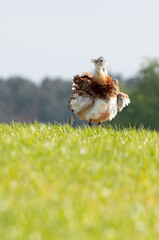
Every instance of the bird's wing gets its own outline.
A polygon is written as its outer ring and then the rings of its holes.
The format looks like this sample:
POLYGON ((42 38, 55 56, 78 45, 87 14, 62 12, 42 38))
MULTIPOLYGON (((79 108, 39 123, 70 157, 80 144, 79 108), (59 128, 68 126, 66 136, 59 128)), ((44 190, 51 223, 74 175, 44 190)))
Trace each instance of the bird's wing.
POLYGON ((126 94, 122 92, 120 92, 117 96, 117 103, 118 111, 122 111, 123 108, 129 105, 130 101, 129 96, 126 94))
POLYGON ((80 95, 82 94, 83 95, 84 93, 92 95, 91 92, 91 90, 90 85, 93 78, 93 75, 90 73, 85 73, 81 75, 78 75, 74 76, 73 81, 72 89, 72 93, 76 93, 80 95))
POLYGON ((89 95, 86 96, 86 93, 83 97, 81 94, 81 96, 76 93, 74 93, 70 99, 69 105, 71 110, 73 110, 75 114, 80 112, 89 106, 93 101, 93 97, 92 97, 89 95))
POLYGON ((93 94, 91 90, 90 83, 91 85, 91 81, 93 77, 94 76, 90 73, 85 73, 81 75, 76 75, 73 80, 72 90, 72 94, 71 94, 69 102, 69 107, 75 112, 73 113, 77 113, 83 110, 90 105, 93 101, 93 94))
POLYGON ((81 111, 90 105, 93 101, 96 98, 108 100, 112 97, 117 96, 117 92, 116 87, 118 90, 118 82, 113 81, 111 77, 107 76, 107 78, 102 81, 99 80, 93 77, 94 76, 90 73, 85 73, 81 75, 76 75, 73 80, 72 91, 72 93, 70 97, 69 106, 75 113, 77 113, 81 111))

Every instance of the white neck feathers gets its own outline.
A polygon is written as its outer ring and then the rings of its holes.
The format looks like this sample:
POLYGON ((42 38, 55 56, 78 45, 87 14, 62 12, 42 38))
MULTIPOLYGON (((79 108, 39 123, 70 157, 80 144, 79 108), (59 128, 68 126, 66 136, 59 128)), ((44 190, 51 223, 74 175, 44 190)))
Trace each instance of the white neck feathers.
POLYGON ((104 68, 96 68, 95 73, 95 75, 101 76, 102 77, 108 75, 108 73, 106 67, 104 68))

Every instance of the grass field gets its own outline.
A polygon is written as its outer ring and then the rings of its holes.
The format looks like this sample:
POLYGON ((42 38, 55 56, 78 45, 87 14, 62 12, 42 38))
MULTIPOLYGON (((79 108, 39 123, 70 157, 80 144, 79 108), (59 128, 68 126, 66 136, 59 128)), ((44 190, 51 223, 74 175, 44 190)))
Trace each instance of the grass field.
POLYGON ((0 124, 0 240, 55 240, 104 240, 159 240, 159 234, 159 132, 140 129, 139 130, 133 129, 115 130, 110 127, 100 129, 95 127, 91 129, 86 127, 78 127, 74 129, 66 125, 59 126, 40 124, 0 124))

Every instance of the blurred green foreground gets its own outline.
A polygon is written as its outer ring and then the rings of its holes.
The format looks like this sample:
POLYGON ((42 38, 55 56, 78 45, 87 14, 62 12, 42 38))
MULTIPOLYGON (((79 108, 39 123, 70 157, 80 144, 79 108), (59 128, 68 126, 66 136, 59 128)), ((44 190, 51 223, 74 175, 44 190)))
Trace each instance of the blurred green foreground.
POLYGON ((0 124, 0 239, 5 240, 57 240, 106 240, 159 240, 159 234, 159 132, 140 129, 138 130, 129 128, 121 130, 110 127, 100 129, 95 127, 91 129, 79 127, 74 129, 66 125, 57 126, 34 123, 35 124, 17 124, 13 123, 9 125, 5 124, 0 124))

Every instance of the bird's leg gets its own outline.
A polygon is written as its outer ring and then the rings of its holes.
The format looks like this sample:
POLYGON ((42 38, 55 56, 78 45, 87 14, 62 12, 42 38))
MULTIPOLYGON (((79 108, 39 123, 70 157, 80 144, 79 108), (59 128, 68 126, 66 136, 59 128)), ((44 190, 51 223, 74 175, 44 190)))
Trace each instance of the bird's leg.
POLYGON ((102 122, 98 122, 99 127, 101 128, 102 126, 102 122))
POLYGON ((92 129, 92 121, 90 119, 89 123, 89 125, 92 129))
POLYGON ((72 113, 70 121, 70 125, 73 126, 74 121, 75 117, 75 114, 73 110, 72 109, 72 113))

